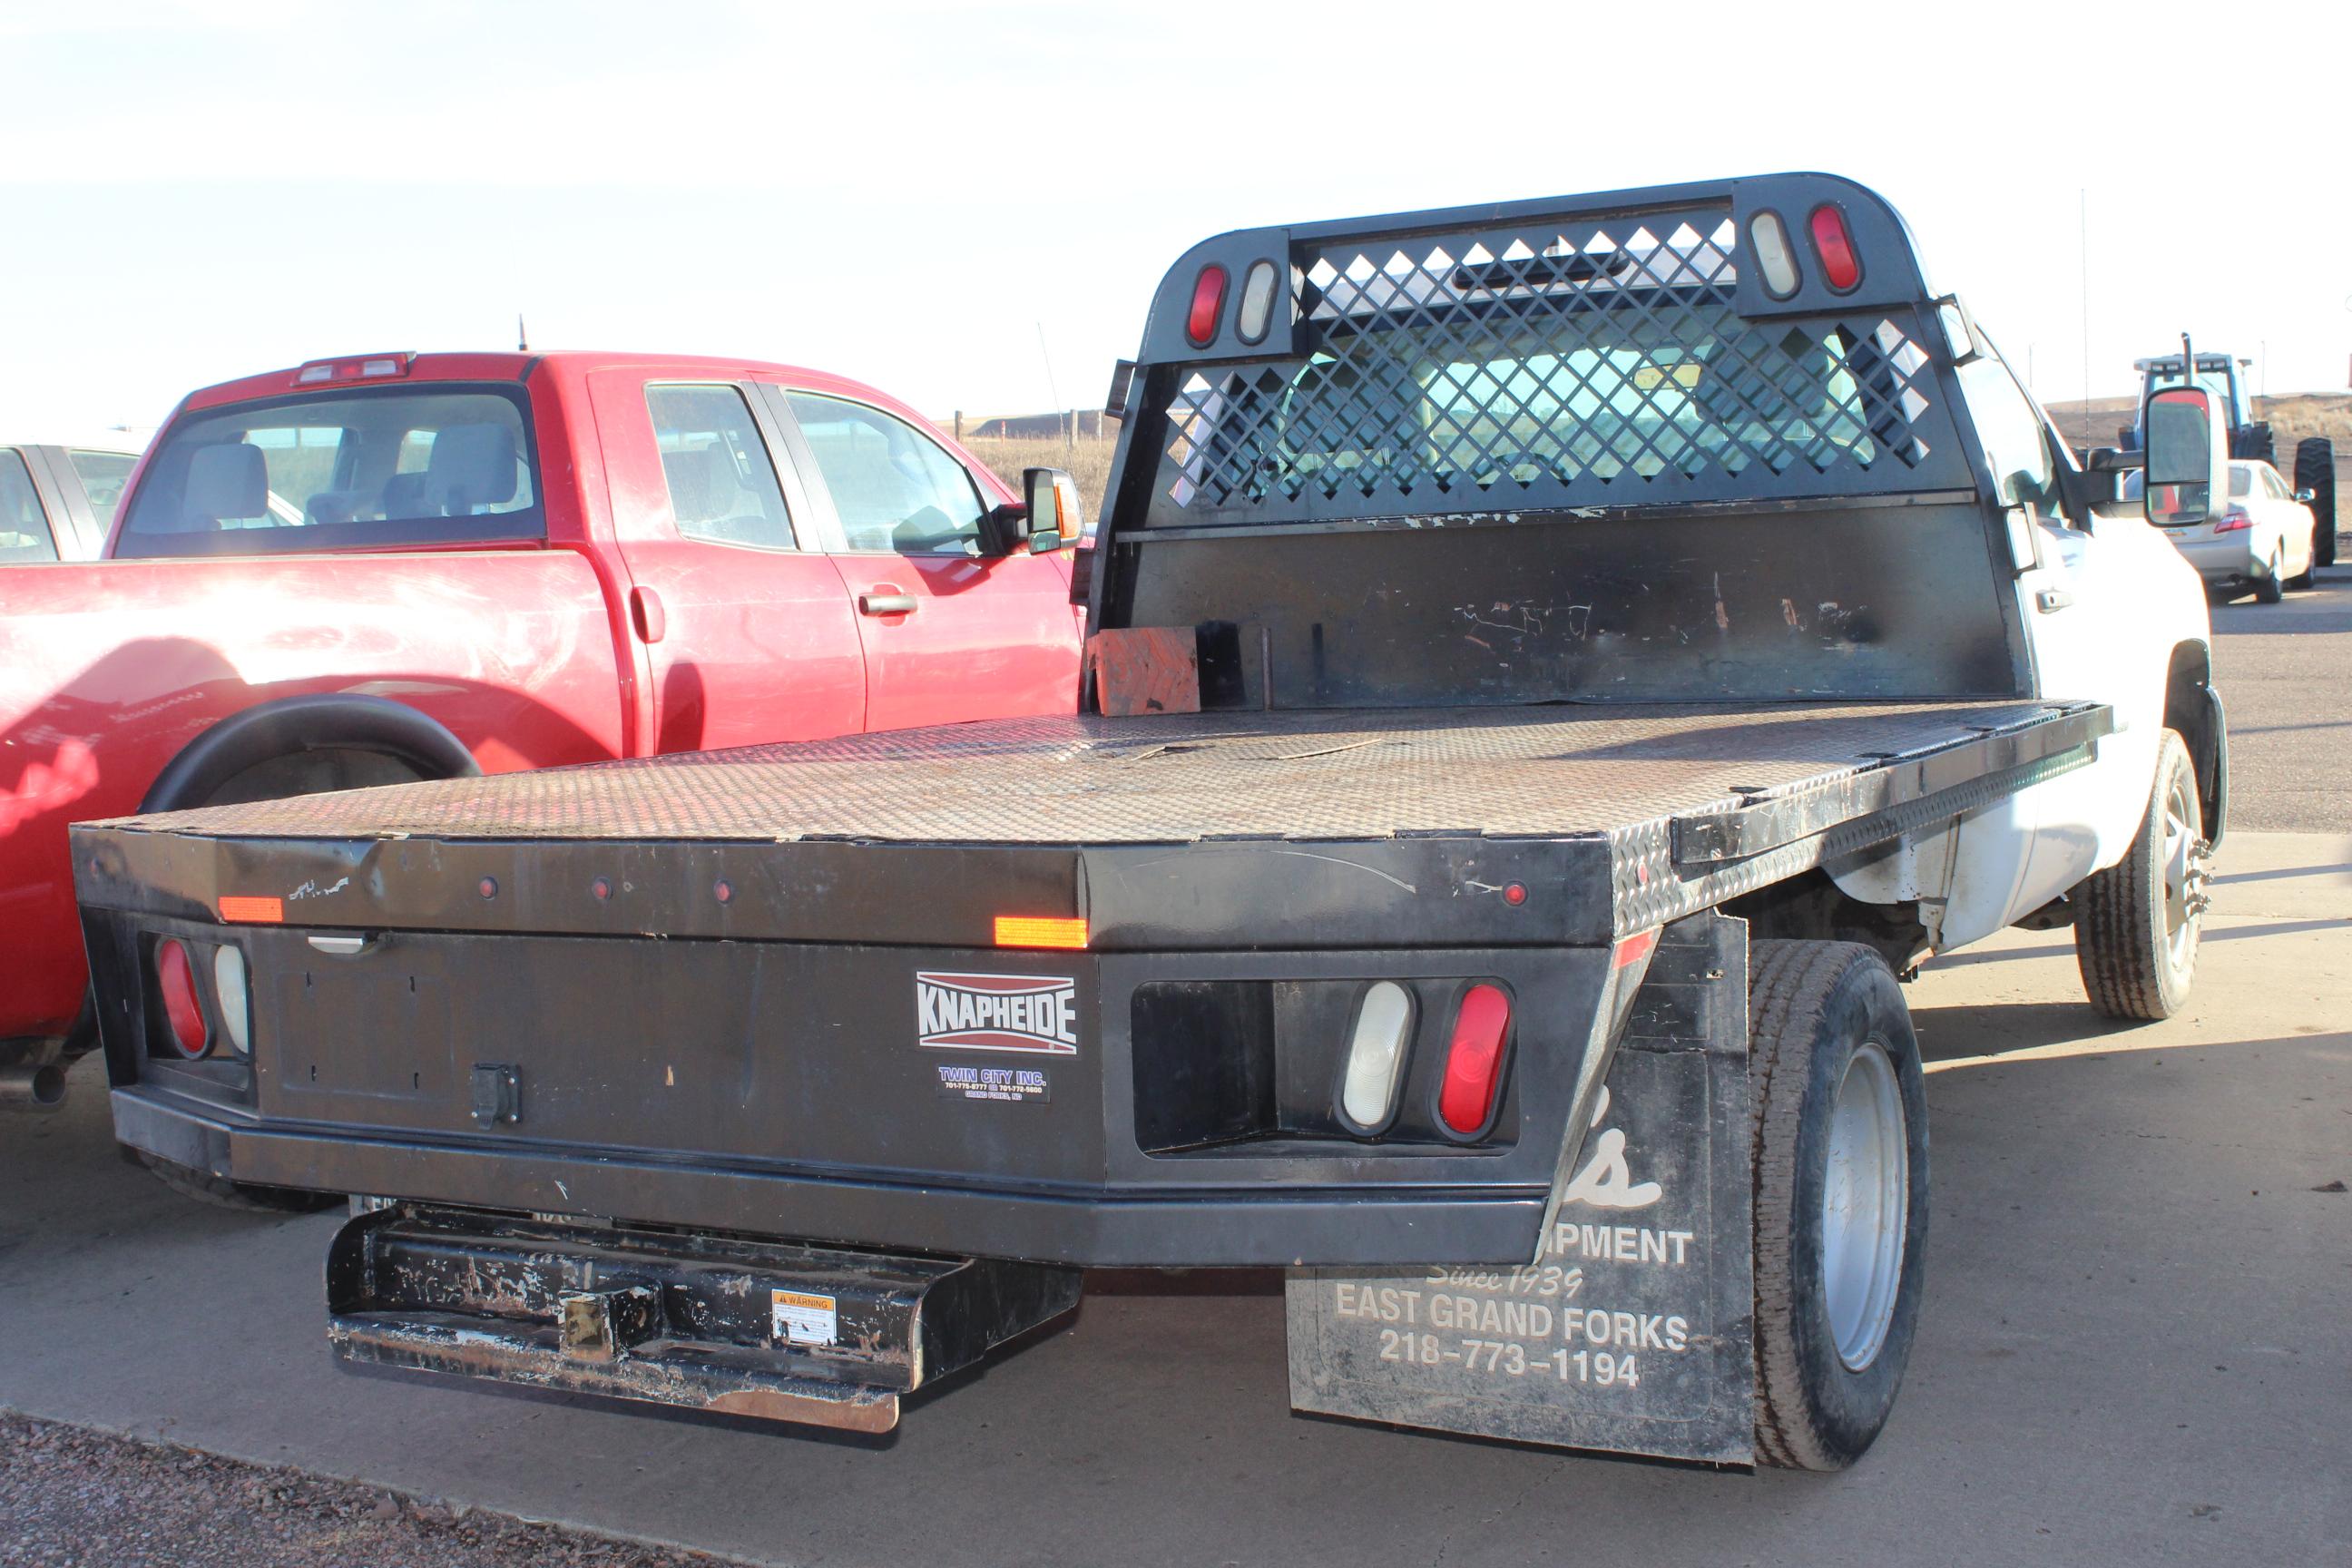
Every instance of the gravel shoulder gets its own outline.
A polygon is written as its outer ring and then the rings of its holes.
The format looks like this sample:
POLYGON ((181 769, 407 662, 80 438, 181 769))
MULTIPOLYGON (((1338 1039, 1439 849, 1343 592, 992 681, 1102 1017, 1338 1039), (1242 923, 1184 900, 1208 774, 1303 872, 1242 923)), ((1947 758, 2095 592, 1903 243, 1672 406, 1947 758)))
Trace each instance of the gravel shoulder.
POLYGON ((289 1468, 259 1466, 180 1447, 0 1413, 0 1562, 29 1568, 506 1568, 525 1563, 536 1568, 716 1568, 738 1560, 654 1547, 460 1506, 453 1508, 376 1487, 327 1479, 289 1468))

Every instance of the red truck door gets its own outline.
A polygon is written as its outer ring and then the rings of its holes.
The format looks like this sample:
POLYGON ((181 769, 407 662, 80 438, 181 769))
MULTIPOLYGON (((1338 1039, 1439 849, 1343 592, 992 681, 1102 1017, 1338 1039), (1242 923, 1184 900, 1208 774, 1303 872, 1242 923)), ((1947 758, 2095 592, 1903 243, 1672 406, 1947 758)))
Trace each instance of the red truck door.
POLYGON ((610 484, 614 531, 630 575, 633 631, 650 658, 655 692, 656 750, 663 752, 829 736, 861 731, 866 721, 865 658, 844 578, 812 534, 810 503, 788 461, 764 400, 731 382, 663 379, 641 371, 596 372, 588 378, 610 484))
POLYGON ((1066 557, 1016 552, 992 560, 975 556, 981 520, 995 499, 946 447, 913 424, 868 404, 800 391, 782 391, 776 400, 813 498, 835 531, 831 544, 853 602, 866 656, 868 731, 1076 710, 1077 639, 1066 557))

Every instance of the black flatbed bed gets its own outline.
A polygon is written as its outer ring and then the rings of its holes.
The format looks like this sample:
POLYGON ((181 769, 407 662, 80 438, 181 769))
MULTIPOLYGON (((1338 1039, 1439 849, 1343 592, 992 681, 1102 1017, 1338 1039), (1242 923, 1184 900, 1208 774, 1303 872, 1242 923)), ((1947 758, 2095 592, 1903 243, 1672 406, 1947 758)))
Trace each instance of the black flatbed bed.
MULTIPOLYGON (((79 830, 85 858, 127 859, 210 910, 223 895, 278 897, 289 923, 898 942, 972 941, 991 911, 1088 917, 1097 948, 1376 941, 1398 894, 1445 888, 1450 919, 1467 912, 1454 892, 1539 887, 1548 896, 1490 924, 1500 899, 1478 899, 1464 941, 1592 941, 1654 925, 1981 799, 2086 759, 2109 714, 2093 704, 1999 700, 1886 704, 1582 704, 1391 710, 1248 711, 1126 719, 1078 716, 984 722, 251 803, 123 820, 79 830), (1187 923, 1198 871, 1216 880, 1224 921, 1187 923), (1301 904, 1327 910, 1343 930, 1301 932, 1301 904), (1264 896, 1233 904, 1236 878, 1269 880, 1264 896), (1232 854, 1263 843, 1293 852, 1279 859, 1232 854), (1335 876, 1352 890, 1335 901, 1316 886, 1335 876), (267 860, 272 885, 253 886, 244 870, 267 860), (458 898, 488 879, 498 895, 458 898)), ((1419 941, 1446 940, 1420 897, 1419 941)))

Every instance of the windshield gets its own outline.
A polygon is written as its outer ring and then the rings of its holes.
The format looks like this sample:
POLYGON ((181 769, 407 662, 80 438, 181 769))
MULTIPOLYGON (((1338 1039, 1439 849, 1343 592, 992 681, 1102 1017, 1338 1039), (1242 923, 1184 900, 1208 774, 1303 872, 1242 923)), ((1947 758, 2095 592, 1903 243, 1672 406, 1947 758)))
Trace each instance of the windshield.
MULTIPOLYGON (((2241 395, 2242 385, 2227 369, 2200 365, 2196 374, 2195 385, 2208 392, 2220 405, 2231 411, 2231 424, 2243 424, 2249 422, 2249 412, 2241 395)), ((2183 385, 2183 375, 2177 359, 2170 363, 2151 367, 2148 379, 2150 391, 2158 391, 2183 385)))
MULTIPOLYGON (((2231 499, 2242 500, 2251 497, 2253 489, 2252 470, 2248 465, 2233 464, 2230 466, 2228 492, 2231 499)), ((2125 473, 2120 493, 2122 500, 2132 501, 2140 500, 2145 493, 2145 471, 2136 468, 2125 473)))
POLYGON ((205 411, 179 421, 161 437, 146 477, 132 498, 114 553, 121 557, 271 552, 534 539, 544 535, 520 388, 454 389, 446 385, 394 387, 286 398, 205 411))

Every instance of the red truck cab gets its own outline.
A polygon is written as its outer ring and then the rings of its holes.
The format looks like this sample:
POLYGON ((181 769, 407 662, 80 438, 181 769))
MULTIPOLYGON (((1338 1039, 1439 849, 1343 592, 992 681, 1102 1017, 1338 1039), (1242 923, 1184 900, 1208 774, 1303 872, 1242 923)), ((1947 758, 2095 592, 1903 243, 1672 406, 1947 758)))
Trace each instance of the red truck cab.
POLYGON ((50 1100, 89 1031, 74 1027, 87 984, 67 853, 66 825, 131 811, 962 720, 1074 710, 1082 613, 1069 605, 1069 558, 1013 541, 1010 489, 911 409, 869 386, 818 372, 741 360, 583 353, 373 354, 312 363, 202 390, 183 402, 131 478, 100 562, 11 567, 0 598, 0 1095, 50 1100))

